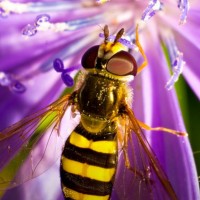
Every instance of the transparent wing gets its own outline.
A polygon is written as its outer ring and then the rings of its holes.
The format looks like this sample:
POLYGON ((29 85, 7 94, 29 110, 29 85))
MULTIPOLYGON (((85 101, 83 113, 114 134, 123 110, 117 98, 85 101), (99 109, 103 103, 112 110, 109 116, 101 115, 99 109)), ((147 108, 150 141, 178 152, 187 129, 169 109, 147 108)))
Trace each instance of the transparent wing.
POLYGON ((125 114, 120 121, 123 122, 122 127, 125 127, 123 131, 124 133, 121 138, 123 138, 121 145, 122 149, 119 153, 119 160, 115 183, 114 184, 114 190, 113 194, 112 199, 123 199, 130 200, 135 199, 139 200, 148 199, 156 200, 165 199, 177 199, 176 195, 167 177, 161 167, 156 157, 144 135, 136 119, 132 110, 127 106, 125 109, 125 114))
POLYGON ((63 142, 62 137, 60 137, 60 124, 65 112, 69 105, 69 101, 70 95, 65 95, 65 96, 56 101, 47 107, 34 114, 23 119, 17 123, 7 128, 0 132, 0 189, 5 189, 17 186, 18 185, 39 175, 49 168, 57 159, 60 156, 63 142))

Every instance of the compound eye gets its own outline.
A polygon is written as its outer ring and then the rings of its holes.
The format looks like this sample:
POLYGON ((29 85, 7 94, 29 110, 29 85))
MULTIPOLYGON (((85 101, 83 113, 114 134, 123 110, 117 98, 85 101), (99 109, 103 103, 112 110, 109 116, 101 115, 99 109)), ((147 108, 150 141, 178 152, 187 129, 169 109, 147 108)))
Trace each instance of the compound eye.
POLYGON ((106 66, 107 71, 113 74, 121 76, 127 75, 131 75, 135 76, 137 72, 137 64, 133 56, 129 53, 125 51, 121 51, 117 53, 110 58, 107 64, 107 68, 106 66))
POLYGON ((91 68, 95 68, 95 63, 98 53, 99 45, 95 45, 97 46, 94 46, 87 50, 82 57, 81 63, 83 67, 87 69, 91 68))

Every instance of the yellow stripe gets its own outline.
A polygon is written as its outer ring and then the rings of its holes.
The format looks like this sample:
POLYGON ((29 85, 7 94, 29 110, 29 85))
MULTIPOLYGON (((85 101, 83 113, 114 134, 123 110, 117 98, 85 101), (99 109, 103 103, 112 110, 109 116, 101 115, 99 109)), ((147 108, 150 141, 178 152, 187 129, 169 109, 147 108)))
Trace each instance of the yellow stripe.
POLYGON ((65 186, 63 186, 63 190, 65 197, 67 197, 78 200, 107 200, 109 199, 109 195, 103 196, 90 195, 81 193, 78 192, 68 188, 65 186))
POLYGON ((114 141, 95 141, 89 140, 83 136, 73 131, 71 135, 70 136, 70 143, 78 147, 83 148, 89 148, 97 152, 106 153, 116 153, 116 142, 114 141))
POLYGON ((62 156, 62 166, 64 170, 70 173, 93 179, 100 181, 107 182, 111 181, 112 178, 115 172, 115 168, 104 168, 91 165, 85 164, 87 163, 82 163, 72 160, 69 159, 62 156))

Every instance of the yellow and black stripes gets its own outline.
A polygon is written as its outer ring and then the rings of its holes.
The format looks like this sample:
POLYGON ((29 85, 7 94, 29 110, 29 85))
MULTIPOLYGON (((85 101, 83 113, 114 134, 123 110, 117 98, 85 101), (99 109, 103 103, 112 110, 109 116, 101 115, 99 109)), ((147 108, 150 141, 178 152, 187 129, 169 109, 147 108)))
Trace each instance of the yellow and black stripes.
POLYGON ((71 144, 67 141, 63 152, 63 156, 66 158, 83 163, 89 163, 87 164, 106 168, 112 168, 116 166, 116 154, 108 154, 97 152, 94 153, 94 151, 88 148, 80 148, 76 146, 71 144), (109 161, 107 160, 109 157, 109 161))
POLYGON ((79 124, 71 134, 66 142, 65 147, 63 151, 61 163, 61 167, 60 172, 63 191, 66 199, 74 199, 78 200, 89 199, 96 199, 103 200, 109 199, 112 189, 114 176, 115 176, 117 161, 117 144, 115 138, 116 133, 109 133, 105 132, 97 133, 89 133, 79 124))
MULTIPOLYGON (((116 133, 114 132, 103 132, 103 131, 100 133, 89 133, 87 130, 86 131, 80 123, 75 129, 74 132, 84 137, 88 140, 97 141, 113 141, 115 139, 116 135, 116 133)), ((115 126, 115 124, 111 124, 111 126, 115 126)), ((109 126, 109 124, 106 125, 109 126)))

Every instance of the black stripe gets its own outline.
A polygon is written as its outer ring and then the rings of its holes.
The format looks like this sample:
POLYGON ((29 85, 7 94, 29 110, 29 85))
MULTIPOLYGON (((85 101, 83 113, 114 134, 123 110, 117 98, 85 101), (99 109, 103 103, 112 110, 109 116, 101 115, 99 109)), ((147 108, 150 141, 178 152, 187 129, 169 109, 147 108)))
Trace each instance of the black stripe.
POLYGON ((83 136, 89 140, 98 141, 102 140, 106 140, 110 141, 115 140, 116 136, 116 133, 114 132, 106 132, 94 133, 90 133, 83 128, 81 124, 79 124, 75 129, 74 131, 79 134, 83 136))
POLYGON ((77 175, 69 173, 63 170, 61 165, 60 173, 62 184, 71 189, 84 194, 88 194, 101 196, 110 195, 112 190, 113 183, 111 182, 104 182, 95 180, 77 175))
POLYGON ((116 167, 117 163, 117 155, 115 154, 109 154, 97 152, 90 149, 80 148, 73 145, 69 143, 69 140, 66 141, 65 147, 63 151, 63 155, 67 158, 73 160, 91 165, 97 166, 105 168, 111 168, 116 167))

